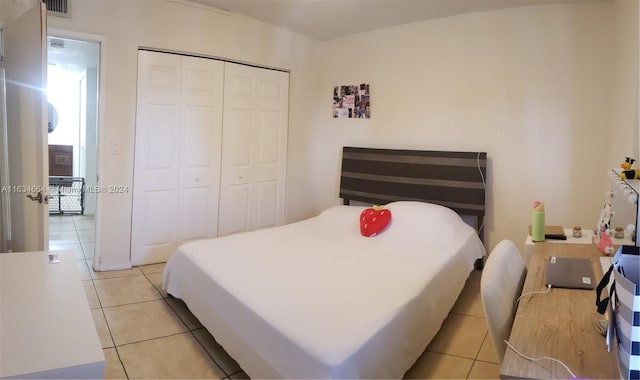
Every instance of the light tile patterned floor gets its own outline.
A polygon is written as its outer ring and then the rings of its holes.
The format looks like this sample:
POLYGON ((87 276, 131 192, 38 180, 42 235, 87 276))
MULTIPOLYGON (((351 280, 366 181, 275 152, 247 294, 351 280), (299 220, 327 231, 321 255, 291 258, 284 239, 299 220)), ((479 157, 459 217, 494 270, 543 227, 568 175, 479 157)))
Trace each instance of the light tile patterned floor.
MULTIPOLYGON (((106 359, 105 378, 126 379, 142 378, 149 379, 174 378, 240 379, 248 377, 191 313, 183 302, 167 295, 161 289, 163 264, 135 267, 129 270, 108 272, 95 272, 91 269, 92 255, 83 250, 80 235, 76 235, 77 243, 70 231, 75 220, 66 216, 61 221, 59 216, 52 224, 51 237, 59 238, 53 244, 61 249, 78 249, 69 245, 79 244, 80 248, 76 254, 77 262, 83 278, 83 282, 106 359)), ((499 378, 499 369, 482 310, 479 287, 481 272, 474 271, 441 329, 415 364, 406 374, 405 378, 472 379, 499 378)), ((90 224, 83 221, 79 225, 85 228, 90 224)))
POLYGON ((87 259, 93 259, 94 233, 94 217, 90 215, 55 215, 49 217, 49 250, 71 250, 75 253, 76 259, 84 260, 87 259))
POLYGON ((108 272, 91 272, 90 278, 84 281, 88 299, 93 310, 94 321, 105 353, 106 365, 105 378, 156 379, 168 378, 177 379, 213 379, 246 378, 239 366, 224 350, 189 311, 182 301, 168 296, 155 286, 161 286, 163 264, 138 267, 125 271, 118 271, 118 277, 114 277, 113 273, 102 279, 108 272))

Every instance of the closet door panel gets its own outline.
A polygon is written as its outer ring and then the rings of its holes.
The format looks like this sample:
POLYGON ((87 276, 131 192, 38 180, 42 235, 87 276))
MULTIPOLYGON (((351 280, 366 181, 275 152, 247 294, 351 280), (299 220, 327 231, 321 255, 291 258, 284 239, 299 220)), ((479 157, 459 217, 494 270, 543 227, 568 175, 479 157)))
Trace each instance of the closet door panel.
POLYGON ((254 230, 260 228, 282 224, 284 219, 288 114, 288 73, 230 63, 225 64, 225 80, 222 161, 219 236, 233 232, 254 230), (233 196, 235 201, 231 201, 232 194, 240 184, 246 186, 246 197, 233 196), (234 212, 235 208, 244 212, 234 212), (244 209, 247 213, 245 221, 244 209))
POLYGON ((285 176, 286 163, 281 156, 283 151, 287 151, 281 145, 282 141, 281 112, 261 111, 259 117, 259 122, 257 126, 258 139, 257 137, 256 169, 254 174, 257 208, 255 218, 255 228, 262 228, 281 224, 283 219, 284 202, 285 176))
POLYGON ((156 191, 148 191, 145 193, 144 206, 144 210, 149 219, 154 221, 154 223, 149 223, 146 232, 145 240, 147 243, 147 249, 170 249, 173 247, 175 238, 175 219, 172 214, 172 208, 165 206, 175 200, 175 192, 170 190, 158 190, 156 191))
POLYGON ((146 142, 141 147, 139 163, 143 169, 133 186, 140 188, 135 194, 144 200, 136 211, 142 220, 153 220, 155 223, 142 223, 135 228, 145 231, 141 238, 146 254, 155 251, 166 251, 175 248, 175 233, 176 221, 174 215, 176 209, 175 205, 178 194, 176 178, 178 167, 173 161, 178 157, 178 148, 176 144, 178 133, 176 126, 178 111, 177 107, 171 105, 150 103, 145 110, 147 123, 156 127, 145 129, 146 142))
POLYGON ((132 228, 131 261, 135 265, 166 261, 179 245, 191 239, 215 237, 217 232, 220 166, 220 150, 222 127, 222 99, 224 63, 219 61, 155 52, 139 51, 138 100, 138 114, 136 122, 136 134, 132 228))
POLYGON ((155 127, 144 130, 145 136, 145 140, 144 148, 146 153, 145 162, 145 166, 150 170, 161 175, 163 170, 176 170, 173 160, 177 157, 178 147, 175 145, 177 134, 176 124, 178 112, 176 105, 166 104, 147 103, 144 109, 145 114, 144 117, 145 122, 155 127))
POLYGON ((257 115, 255 129, 257 143, 254 148, 255 166, 254 175, 256 198, 258 212, 254 219, 254 228, 261 228, 278 225, 284 223, 286 176, 288 113, 288 73, 269 70, 263 70, 257 83, 256 100, 257 115))
POLYGON ((225 94, 232 97, 237 102, 243 102, 241 101, 250 102, 254 97, 254 74, 252 71, 257 68, 243 67, 238 67, 243 65, 236 65, 229 62, 226 67, 229 69, 230 75, 226 78, 232 78, 232 82, 230 84, 225 90, 225 94))
POLYGON ((260 116, 258 145, 258 164, 261 166, 269 166, 267 165, 278 166, 283 162, 280 156, 281 150, 280 144, 282 140, 282 136, 280 136, 281 128, 280 129, 281 119, 280 121, 281 114, 277 112, 261 112, 260 116))
POLYGON ((144 233, 143 239, 145 243, 140 252, 140 256, 149 257, 170 253, 175 249, 175 220, 170 213, 176 209, 171 207, 166 207, 167 204, 175 203, 175 192, 158 190, 160 191, 149 191, 145 193, 144 198, 140 207, 147 217, 155 223, 146 224, 140 233, 144 233))
POLYGON ((247 231, 249 227, 250 205, 249 201, 250 195, 250 184, 246 183, 240 183, 227 186, 225 194, 224 205, 220 207, 220 219, 225 222, 220 226, 224 228, 222 234, 220 231, 218 235, 225 235, 238 232, 247 231))
POLYGON ((210 218, 207 212, 212 203, 217 203, 217 199, 212 199, 210 188, 206 187, 194 187, 190 188, 184 188, 182 192, 183 198, 181 206, 181 213, 182 219, 180 225, 180 236, 183 241, 208 237, 210 225, 210 218))
POLYGON ((180 227, 178 238, 178 245, 193 239, 216 237, 218 228, 218 212, 220 168, 221 157, 220 146, 222 142, 222 112, 224 63, 216 60, 192 57, 182 57, 182 101, 180 177, 179 211, 178 220, 180 227))
POLYGON ((256 228, 260 228, 277 225, 278 223, 278 209, 279 205, 278 200, 279 190, 280 186, 279 181, 269 180, 265 181, 256 181, 257 191, 256 224, 256 228))
POLYGON ((252 128, 253 122, 253 112, 249 109, 241 109, 237 108, 230 111, 232 114, 230 118, 230 122, 224 127, 225 135, 225 141, 226 145, 222 152, 229 152, 226 158, 227 165, 236 170, 248 169, 251 165, 252 128))
POLYGON ((211 167, 212 161, 217 161, 216 153, 207 143, 212 141, 214 130, 208 127, 215 122, 215 110, 208 107, 198 106, 188 106, 184 108, 185 113, 183 129, 181 135, 185 149, 181 154, 184 168, 189 169, 199 169, 211 167))
MULTIPOLYGON (((225 105, 225 123, 223 129, 223 160, 225 167, 221 174, 220 216, 219 236, 250 230, 249 220, 251 203, 252 158, 252 139, 253 111, 240 105, 231 109, 225 105)), ((246 95, 242 92, 240 96, 246 95)))
POLYGON ((181 63, 179 57, 141 51, 139 55, 138 80, 138 107, 136 119, 136 138, 132 209, 132 226, 131 249, 132 261, 134 265, 161 260, 168 252, 172 252, 175 247, 177 221, 175 217, 177 211, 179 159, 180 85, 180 75, 181 63))

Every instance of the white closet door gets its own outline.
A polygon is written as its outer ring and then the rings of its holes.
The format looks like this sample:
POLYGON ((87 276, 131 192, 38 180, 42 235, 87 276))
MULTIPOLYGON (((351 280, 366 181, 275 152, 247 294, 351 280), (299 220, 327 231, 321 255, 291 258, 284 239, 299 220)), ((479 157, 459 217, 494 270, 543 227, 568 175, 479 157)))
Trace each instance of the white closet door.
POLYGON ((224 111, 220 208, 220 218, 218 234, 222 236, 227 234, 278 225, 284 223, 288 113, 288 99, 289 73, 237 64, 225 63, 224 111))
POLYGON ((219 61, 146 51, 138 51, 138 102, 137 109, 132 218, 131 263, 135 265, 166 261, 181 242, 196 238, 215 237, 217 230, 217 206, 219 183, 219 151, 221 135, 223 63, 219 61))
POLYGON ((170 255, 176 246, 178 183, 180 101, 180 82, 181 60, 180 56, 144 51, 138 51, 138 100, 137 109, 133 193, 131 259, 133 265, 143 264, 170 255))
POLYGON ((178 245, 190 240, 217 236, 221 154, 224 62, 201 58, 183 57, 182 74, 182 108, 180 128, 181 149, 179 187, 178 245))

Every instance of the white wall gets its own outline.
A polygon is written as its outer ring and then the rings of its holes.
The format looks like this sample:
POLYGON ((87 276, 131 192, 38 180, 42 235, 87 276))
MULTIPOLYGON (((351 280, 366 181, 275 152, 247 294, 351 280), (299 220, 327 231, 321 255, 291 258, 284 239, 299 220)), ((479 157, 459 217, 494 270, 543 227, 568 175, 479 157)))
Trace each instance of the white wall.
MULTIPOLYGON (((290 92, 291 96, 290 139, 296 139, 298 127, 307 125, 304 95, 314 66, 308 59, 313 41, 290 32, 240 16, 195 6, 182 2, 148 0, 124 1, 95 0, 72 2, 72 19, 49 17, 49 27, 104 36, 107 44, 106 63, 102 69, 105 98, 100 100, 104 119, 99 138, 99 173, 102 185, 123 185, 132 188, 136 101, 137 47, 148 47, 220 57, 267 66, 291 70, 290 92), (111 154, 111 143, 119 145, 119 154, 111 154)), ((98 213, 96 251, 100 257, 99 268, 103 270, 129 267, 131 213, 131 191, 126 194, 100 194, 98 213)), ((302 162, 296 161, 294 148, 289 176, 293 184, 302 180, 298 176, 303 173, 302 162)))
MULTIPOLYGON (((97 127, 98 115, 98 94, 99 90, 98 86, 99 80, 97 68, 87 68, 87 92, 85 136, 85 172, 84 174, 86 187, 95 189, 96 185, 98 145, 97 127)), ((85 195, 85 215, 95 215, 96 209, 96 194, 88 191, 85 195)))
POLYGON ((47 76, 47 99, 57 112, 58 118, 57 126, 53 132, 48 133, 48 143, 51 145, 71 145, 73 154, 72 171, 71 175, 76 177, 80 176, 80 121, 78 116, 80 115, 80 78, 82 74, 78 72, 61 68, 55 65, 48 65, 47 76))
POLYGON ((614 71, 612 78, 612 110, 609 123, 610 135, 609 157, 607 161, 613 167, 618 168, 627 155, 640 161, 640 147, 638 143, 640 136, 640 128, 638 124, 638 104, 639 100, 638 87, 638 51, 640 31, 638 19, 639 5, 638 1, 619 0, 613 3, 614 13, 613 36, 614 71))
MULTIPOLYGON (((417 23, 341 38, 322 43, 240 16, 202 9, 171 1, 73 1, 73 19, 49 18, 50 27, 106 36, 107 61, 103 71, 104 99, 100 100, 105 116, 99 141, 103 184, 132 185, 136 87, 136 49, 141 46, 211 55, 291 70, 287 222, 313 215, 330 205, 338 204, 339 158, 342 145, 403 148, 487 151, 489 156, 487 233, 489 249, 504 237, 520 243, 524 240, 533 200, 546 202, 548 223, 589 227, 595 224, 607 185, 605 172, 618 164, 624 155, 613 151, 620 136, 637 134, 637 105, 615 103, 635 90, 626 85, 639 82, 626 72, 628 66, 637 73, 637 17, 628 16, 627 9, 637 7, 637 1, 623 1, 541 6, 469 14, 417 23), (372 94, 372 120, 336 120, 331 117, 331 90, 337 84, 370 83, 372 94), (119 155, 109 153, 112 140, 120 145, 119 155), (636 125, 628 125, 634 116, 636 125)), ((101 270, 129 266, 131 193, 122 195, 104 194, 99 216, 100 239, 96 247, 102 258, 101 270)))
POLYGON ((306 186, 317 195, 314 205, 317 210, 337 202, 339 158, 342 145, 403 148, 486 151, 489 158, 487 232, 489 250, 504 237, 522 245, 526 236, 532 201, 545 201, 547 223, 591 228, 595 225, 607 186, 606 170, 621 163, 622 153, 609 154, 613 119, 617 120, 615 134, 633 136, 639 128, 625 121, 633 118, 634 105, 614 106, 613 99, 625 96, 637 81, 631 79, 626 65, 637 68, 637 35, 633 37, 633 26, 616 26, 617 22, 637 23, 637 18, 623 16, 619 9, 629 5, 609 2, 592 2, 576 4, 538 6, 470 14, 405 25, 337 39, 321 44, 317 58, 322 60, 321 85, 322 97, 309 141, 310 170, 314 175, 306 186), (329 100, 333 85, 364 83, 371 85, 371 120, 331 119, 329 100), (632 59, 630 63, 617 62, 623 59, 632 59))

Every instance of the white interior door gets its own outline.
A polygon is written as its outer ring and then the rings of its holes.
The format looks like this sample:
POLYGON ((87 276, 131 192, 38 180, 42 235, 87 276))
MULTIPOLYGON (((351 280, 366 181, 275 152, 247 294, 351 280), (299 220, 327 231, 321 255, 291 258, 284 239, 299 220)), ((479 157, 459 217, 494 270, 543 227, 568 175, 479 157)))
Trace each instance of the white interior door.
POLYGON ((48 249, 48 156, 46 92, 46 6, 41 2, 22 15, 9 23, 3 28, 6 84, 7 136, 8 182, 6 189, 10 194, 11 250, 16 251, 36 251, 48 249))
POLYGON ((217 236, 217 226, 222 112, 223 62, 213 60, 147 51, 138 51, 138 99, 134 172, 132 223, 131 262, 135 265, 166 261, 178 245, 187 240, 217 236))
POLYGON ((249 231, 265 227, 279 225, 284 222, 287 148, 289 73, 259 68, 239 64, 225 63, 224 111, 222 155, 219 236, 242 231, 249 231))

